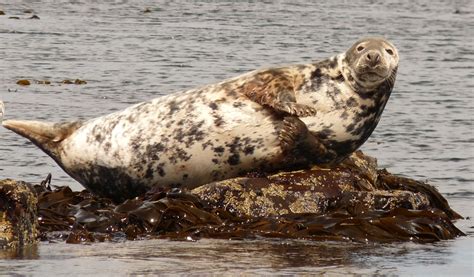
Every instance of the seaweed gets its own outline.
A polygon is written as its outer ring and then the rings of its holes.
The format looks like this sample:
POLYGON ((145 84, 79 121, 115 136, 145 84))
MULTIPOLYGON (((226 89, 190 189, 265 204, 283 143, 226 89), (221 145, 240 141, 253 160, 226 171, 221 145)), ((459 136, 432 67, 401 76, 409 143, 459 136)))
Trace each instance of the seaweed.
MULTIPOLYGON (((204 238, 227 239, 251 239, 266 238, 371 242, 381 242, 410 241, 424 243, 455 238, 464 234, 454 226, 453 221, 462 217, 451 209, 445 198, 431 185, 391 174, 384 170, 378 170, 376 160, 356 151, 349 159, 338 165, 330 167, 317 166, 303 170, 277 173, 272 175, 256 172, 243 177, 208 184, 190 191, 178 188, 168 189, 157 186, 139 197, 129 199, 120 204, 115 204, 109 199, 85 191, 73 191, 67 186, 51 186, 51 175, 38 185, 29 186, 37 201, 16 201, 37 214, 38 221, 30 220, 31 225, 37 224, 40 240, 64 240, 68 243, 76 243, 152 239, 197 240, 204 238)), ((8 189, 4 181, 0 181, 0 192, 8 189)), ((0 194, 1 202, 10 199, 10 195, 0 194)), ((13 210, 2 204, 0 210, 13 210)))

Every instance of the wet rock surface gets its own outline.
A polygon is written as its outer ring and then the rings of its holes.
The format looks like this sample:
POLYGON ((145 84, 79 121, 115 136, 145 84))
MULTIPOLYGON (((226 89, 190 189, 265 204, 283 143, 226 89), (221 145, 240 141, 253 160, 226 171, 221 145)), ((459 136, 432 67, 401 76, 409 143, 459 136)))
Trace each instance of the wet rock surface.
MULTIPOLYGON (((48 178, 40 185, 35 185, 34 190, 37 196, 38 225, 41 240, 64 240, 69 243, 113 241, 159 238, 182 240, 196 240, 202 238, 234 239, 279 238, 322 240, 338 240, 386 242, 401 241, 430 242, 454 238, 464 234, 453 225, 452 221, 461 217, 449 207, 448 203, 433 186, 406 178, 395 176, 384 170, 377 170, 375 160, 358 152, 339 165, 331 168, 315 167, 309 169, 264 176, 260 173, 209 184, 190 191, 177 189, 165 190, 157 187, 140 197, 130 199, 118 205, 109 200, 93 195, 87 191, 73 191, 68 187, 50 187, 48 178)), ((28 202, 31 208, 34 202, 28 202)))
POLYGON ((392 211, 398 208, 403 208, 413 210, 425 210, 431 207, 443 210, 453 218, 460 217, 450 209, 446 201, 434 187, 417 181, 392 175, 385 170, 377 170, 376 160, 358 151, 339 165, 328 168, 315 166, 310 169, 289 172, 285 172, 263 177, 255 177, 237 178, 214 183, 194 189, 192 192, 204 200, 213 207, 224 207, 228 210, 240 216, 262 217, 306 213, 321 214, 343 210, 353 214, 361 214, 371 211, 392 211))
POLYGON ((0 249, 9 248, 15 248, 30 244, 35 242, 38 235, 37 206, 37 197, 33 190, 31 185, 23 182, 19 182, 9 179, 0 180, 0 249))

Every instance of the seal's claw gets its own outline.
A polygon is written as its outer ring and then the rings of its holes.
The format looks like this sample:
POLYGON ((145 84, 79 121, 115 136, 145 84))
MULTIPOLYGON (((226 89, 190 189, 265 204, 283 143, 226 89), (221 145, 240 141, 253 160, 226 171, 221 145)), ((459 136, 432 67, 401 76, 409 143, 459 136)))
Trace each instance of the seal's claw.
POLYGON ((283 102, 285 103, 280 103, 272 107, 283 112, 299 117, 315 116, 317 112, 316 113, 316 109, 306 105, 293 102, 283 102))
POLYGON ((302 104, 295 103, 291 103, 293 108, 294 113, 293 114, 299 117, 315 116, 317 112, 315 111, 317 110, 309 106, 302 104))

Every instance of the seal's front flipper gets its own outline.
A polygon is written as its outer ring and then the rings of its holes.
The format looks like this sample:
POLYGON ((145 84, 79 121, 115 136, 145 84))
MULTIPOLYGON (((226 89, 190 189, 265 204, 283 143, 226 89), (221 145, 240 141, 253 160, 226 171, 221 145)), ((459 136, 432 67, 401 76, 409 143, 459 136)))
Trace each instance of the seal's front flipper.
POLYGON ((316 110, 313 108, 307 105, 297 103, 295 98, 294 93, 285 90, 277 92, 277 100, 269 104, 268 105, 280 111, 293 115, 300 117, 312 116, 316 115, 316 110))
POLYGON ((304 78, 301 76, 293 76, 294 72, 279 70, 266 70, 255 74, 245 83, 240 88, 247 97, 253 101, 261 105, 270 107, 276 110, 276 111, 300 117, 313 116, 316 114, 316 110, 308 105, 301 104, 296 102, 295 89, 300 85, 294 80, 300 80, 304 78))
POLYGON ((283 123, 279 133, 280 144, 284 152, 287 153, 305 157, 307 161, 317 163, 328 163, 333 161, 338 156, 332 151, 327 149, 325 145, 309 131, 305 123, 295 116, 288 116, 283 119, 283 123))

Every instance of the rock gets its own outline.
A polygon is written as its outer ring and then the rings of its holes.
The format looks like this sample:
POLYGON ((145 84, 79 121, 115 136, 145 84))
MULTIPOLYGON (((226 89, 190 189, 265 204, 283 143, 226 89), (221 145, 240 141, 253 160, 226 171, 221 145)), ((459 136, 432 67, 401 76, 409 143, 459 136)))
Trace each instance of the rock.
POLYGON ((75 79, 74 81, 72 80, 66 79, 61 82, 63 84, 74 84, 78 85, 87 84, 87 82, 83 80, 79 79, 75 79))
POLYGON ((78 85, 87 84, 87 82, 83 80, 77 79, 74 81, 74 84, 78 85))
POLYGON ((10 16, 9 19, 14 19, 18 20, 21 18, 17 16, 10 16))
MULTIPOLYGON (((49 178, 33 188, 37 196, 38 228, 42 240, 65 240, 70 243, 130 240, 149 238, 167 238, 184 240, 205 238, 237 239, 262 237, 319 240, 338 240, 386 242, 401 241, 430 242, 453 238, 464 235, 451 221, 461 217, 449 207, 448 203, 435 188, 428 184, 390 174, 385 170, 378 170, 376 160, 357 151, 344 162, 331 168, 315 167, 304 170, 278 173, 266 176, 259 173, 251 174, 247 177, 230 179, 205 185, 190 191, 156 187, 145 194, 116 205, 109 199, 98 197, 87 191, 73 191, 68 187, 64 186, 51 189, 49 178)), ((33 217, 26 213, 15 214, 16 218, 31 225, 23 224, 22 231, 34 225, 33 217)), ((35 200, 22 201, 19 209, 34 212, 35 200)), ((0 194, 0 204, 10 201, 11 194, 0 194)), ((22 233, 12 229, 14 225, 4 224, 9 234, 22 233)), ((35 233, 33 229, 29 240, 33 242, 35 233)))
POLYGON ((414 210, 421 210, 433 207, 444 209, 452 218, 459 218, 458 214, 451 210, 442 196, 438 193, 434 187, 408 179, 394 176, 385 171, 378 171, 376 160, 357 151, 342 163, 332 168, 327 168, 315 166, 308 170, 303 170, 279 173, 262 178, 236 178, 213 183, 196 188, 192 192, 208 203, 212 207, 226 207, 226 210, 238 216, 261 217, 310 213, 319 215, 342 210, 354 214, 367 213, 373 211, 385 211, 389 212, 401 207, 414 210))
POLYGON ((5 12, 1 10, 0 11, 0 15, 5 15, 5 12))
POLYGON ((33 15, 27 19, 35 19, 39 20, 40 18, 40 17, 36 15, 33 15))
POLYGON ((31 185, 23 182, 19 182, 9 179, 0 180, 0 249, 5 248, 18 248, 35 242, 38 235, 37 206, 37 199, 32 189, 31 185))
POLYGON ((23 86, 27 86, 31 84, 29 80, 25 79, 20 79, 22 80, 18 80, 16 84, 23 86))

